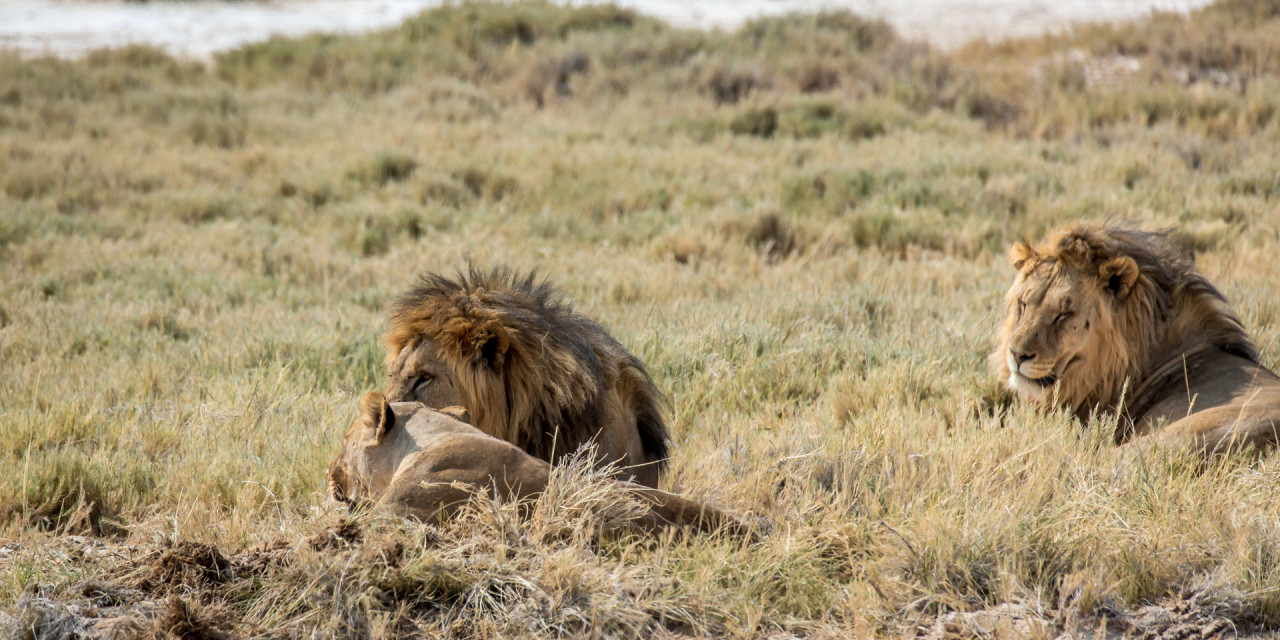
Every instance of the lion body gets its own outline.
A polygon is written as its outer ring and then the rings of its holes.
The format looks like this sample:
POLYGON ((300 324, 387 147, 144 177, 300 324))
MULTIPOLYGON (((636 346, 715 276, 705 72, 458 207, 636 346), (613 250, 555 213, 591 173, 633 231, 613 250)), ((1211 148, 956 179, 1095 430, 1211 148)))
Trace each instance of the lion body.
POLYGON ((487 434, 513 444, 537 458, 553 463, 588 443, 596 445, 599 465, 614 465, 620 477, 655 487, 668 458, 669 437, 661 412, 662 399, 641 362, 610 337, 599 325, 572 311, 546 282, 538 282, 533 274, 518 276, 503 268, 484 273, 474 269, 453 279, 430 273, 393 305, 387 336, 389 382, 387 394, 392 401, 419 401, 435 408, 461 403, 470 413, 473 425, 487 434))
MULTIPOLYGON (((432 522, 447 518, 478 491, 513 501, 534 498, 546 489, 550 475, 549 464, 530 455, 511 444, 484 433, 460 420, 456 410, 436 411, 418 402, 388 403, 383 393, 369 392, 363 400, 361 415, 350 425, 342 449, 325 474, 332 497, 353 505, 370 504, 404 516, 432 522)), ((747 532, 737 520, 716 509, 676 495, 624 481, 616 481, 647 508, 647 513, 630 525, 649 532, 672 526, 687 526, 709 532, 723 528, 740 533, 747 532)))
POLYGON ((1009 253, 1018 274, 1007 295, 1008 316, 997 337, 997 346, 991 357, 992 366, 1020 398, 1044 405, 1070 408, 1083 420, 1098 411, 1119 414, 1116 442, 1159 432, 1161 441, 1192 442, 1207 453, 1246 447, 1265 449, 1275 446, 1280 425, 1280 378, 1259 363, 1256 348, 1222 295, 1195 267, 1189 252, 1177 245, 1166 233, 1145 232, 1117 224, 1080 224, 1056 232, 1047 243, 1035 248, 1020 242, 1009 253))

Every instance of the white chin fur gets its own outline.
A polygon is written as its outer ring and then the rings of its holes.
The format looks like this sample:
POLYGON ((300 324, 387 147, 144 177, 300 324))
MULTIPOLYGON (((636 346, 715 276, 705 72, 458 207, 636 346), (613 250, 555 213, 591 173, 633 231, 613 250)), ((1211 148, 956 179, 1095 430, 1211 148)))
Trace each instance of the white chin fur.
POLYGON ((1012 372, 1007 383, 1011 389, 1022 396, 1037 400, 1043 399, 1046 395, 1049 388, 1038 385, 1021 376, 1017 372, 1012 372))
POLYGON ((1018 373, 1018 367, 1011 352, 1006 351, 1006 357, 1007 365, 1011 373, 1008 382, 1009 388, 1015 392, 1027 398, 1034 400, 1042 400, 1047 397, 1049 392, 1053 387, 1046 387, 1035 383, 1018 373))

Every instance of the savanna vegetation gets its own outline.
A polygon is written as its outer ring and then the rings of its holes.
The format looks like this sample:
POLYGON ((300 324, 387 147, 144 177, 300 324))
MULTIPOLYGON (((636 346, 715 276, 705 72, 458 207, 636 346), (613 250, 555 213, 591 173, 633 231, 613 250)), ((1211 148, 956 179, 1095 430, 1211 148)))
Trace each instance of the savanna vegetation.
POLYGON ((841 12, 764 18, 727 33, 681 30, 613 6, 467 4, 431 10, 383 33, 270 40, 193 63, 142 46, 99 51, 74 61, 0 53, 0 626, 19 637, 521 637, 836 637, 863 636, 1054 637, 1061 633, 1201 638, 1280 629, 1280 458, 1233 458, 1205 469, 1167 452, 1138 458, 1110 444, 1112 426, 1012 405, 985 364, 1012 272, 1003 253, 1011 242, 1081 218, 1120 217, 1177 230, 1253 332, 1268 367, 1280 362, 1280 4, 1267 0, 1225 0, 1188 16, 1157 14, 1137 25, 1082 27, 1067 35, 938 50, 898 38, 888 25, 841 12), (434 527, 345 512, 324 494, 323 474, 364 391, 380 387, 385 306, 423 270, 453 270, 469 261, 539 269, 645 362, 668 397, 674 456, 664 486, 760 522, 761 538, 599 535, 628 502, 582 465, 570 466, 526 518, 482 495, 459 520, 434 527))

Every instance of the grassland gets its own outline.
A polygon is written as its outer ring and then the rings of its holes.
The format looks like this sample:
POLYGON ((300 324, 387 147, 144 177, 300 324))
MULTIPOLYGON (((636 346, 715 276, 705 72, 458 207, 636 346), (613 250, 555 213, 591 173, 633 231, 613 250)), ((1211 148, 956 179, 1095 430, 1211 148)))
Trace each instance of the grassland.
POLYGON ((852 636, 1053 637, 1061 633, 1196 637, 1280 629, 1280 460, 1232 460, 1201 473, 1179 458, 1134 459, 1109 444, 1109 427, 1010 405, 984 363, 1010 273, 1003 253, 1010 242, 1076 219, 1115 216, 1178 229, 1253 333, 1270 368, 1280 365, 1280 4, 1229 0, 1187 17, 1158 15, 1142 25, 1085 27, 1068 36, 974 45, 950 54, 900 40, 885 24, 842 13, 762 19, 731 33, 685 32, 613 7, 467 5, 433 10, 379 34, 275 40, 226 53, 206 66, 135 46, 71 61, 0 56, 0 624, 32 638, 111 631, 186 637, 852 636), (590 506, 619 500, 595 478, 572 468, 530 519, 481 498, 461 521, 434 528, 346 514, 323 494, 323 471, 364 391, 380 386, 382 312, 421 270, 453 270, 468 261, 538 269, 645 361, 669 400, 675 453, 666 486, 759 520, 771 529, 763 539, 599 537, 590 506))

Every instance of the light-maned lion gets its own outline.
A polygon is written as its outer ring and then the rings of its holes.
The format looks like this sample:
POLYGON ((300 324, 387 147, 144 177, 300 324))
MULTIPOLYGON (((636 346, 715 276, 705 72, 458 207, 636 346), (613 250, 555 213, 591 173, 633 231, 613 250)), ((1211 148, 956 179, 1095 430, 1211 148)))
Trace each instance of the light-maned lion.
POLYGON ((485 273, 473 267, 453 279, 431 272, 392 306, 386 337, 389 380, 387 395, 392 402, 418 401, 436 409, 460 404, 469 411, 472 424, 483 432, 513 444, 536 458, 552 463, 589 442, 596 443, 600 465, 615 464, 620 478, 655 488, 667 462, 669 437, 661 412, 662 399, 641 362, 610 337, 599 325, 573 311, 546 281, 538 281, 534 273, 521 276, 501 267, 485 273))
MULTIPOLYGON (((538 496, 547 488, 551 466, 511 444, 488 435, 458 419, 460 407, 437 411, 417 402, 390 404, 382 393, 374 391, 364 395, 361 414, 348 428, 340 455, 329 465, 326 476, 329 491, 334 499, 354 506, 369 503, 404 516, 432 522, 448 517, 477 491, 511 500, 523 500, 538 496)), ((671 526, 691 527, 706 533, 722 529, 732 533, 751 535, 751 529, 718 509, 663 491, 624 481, 614 481, 625 487, 648 511, 630 525, 648 532, 671 526)))
POLYGON ((1280 378, 1259 364, 1256 348, 1222 295, 1194 266, 1192 254, 1164 232, 1146 232, 1118 223, 1082 223, 1060 230, 1037 248, 1018 242, 1009 253, 1017 275, 1006 297, 1008 316, 998 334, 998 344, 990 362, 1019 398, 1048 406, 1067 407, 1083 420, 1095 411, 1119 413, 1116 443, 1159 431, 1160 442, 1192 442, 1205 453, 1219 453, 1246 447, 1265 449, 1275 446, 1280 419, 1280 378))

